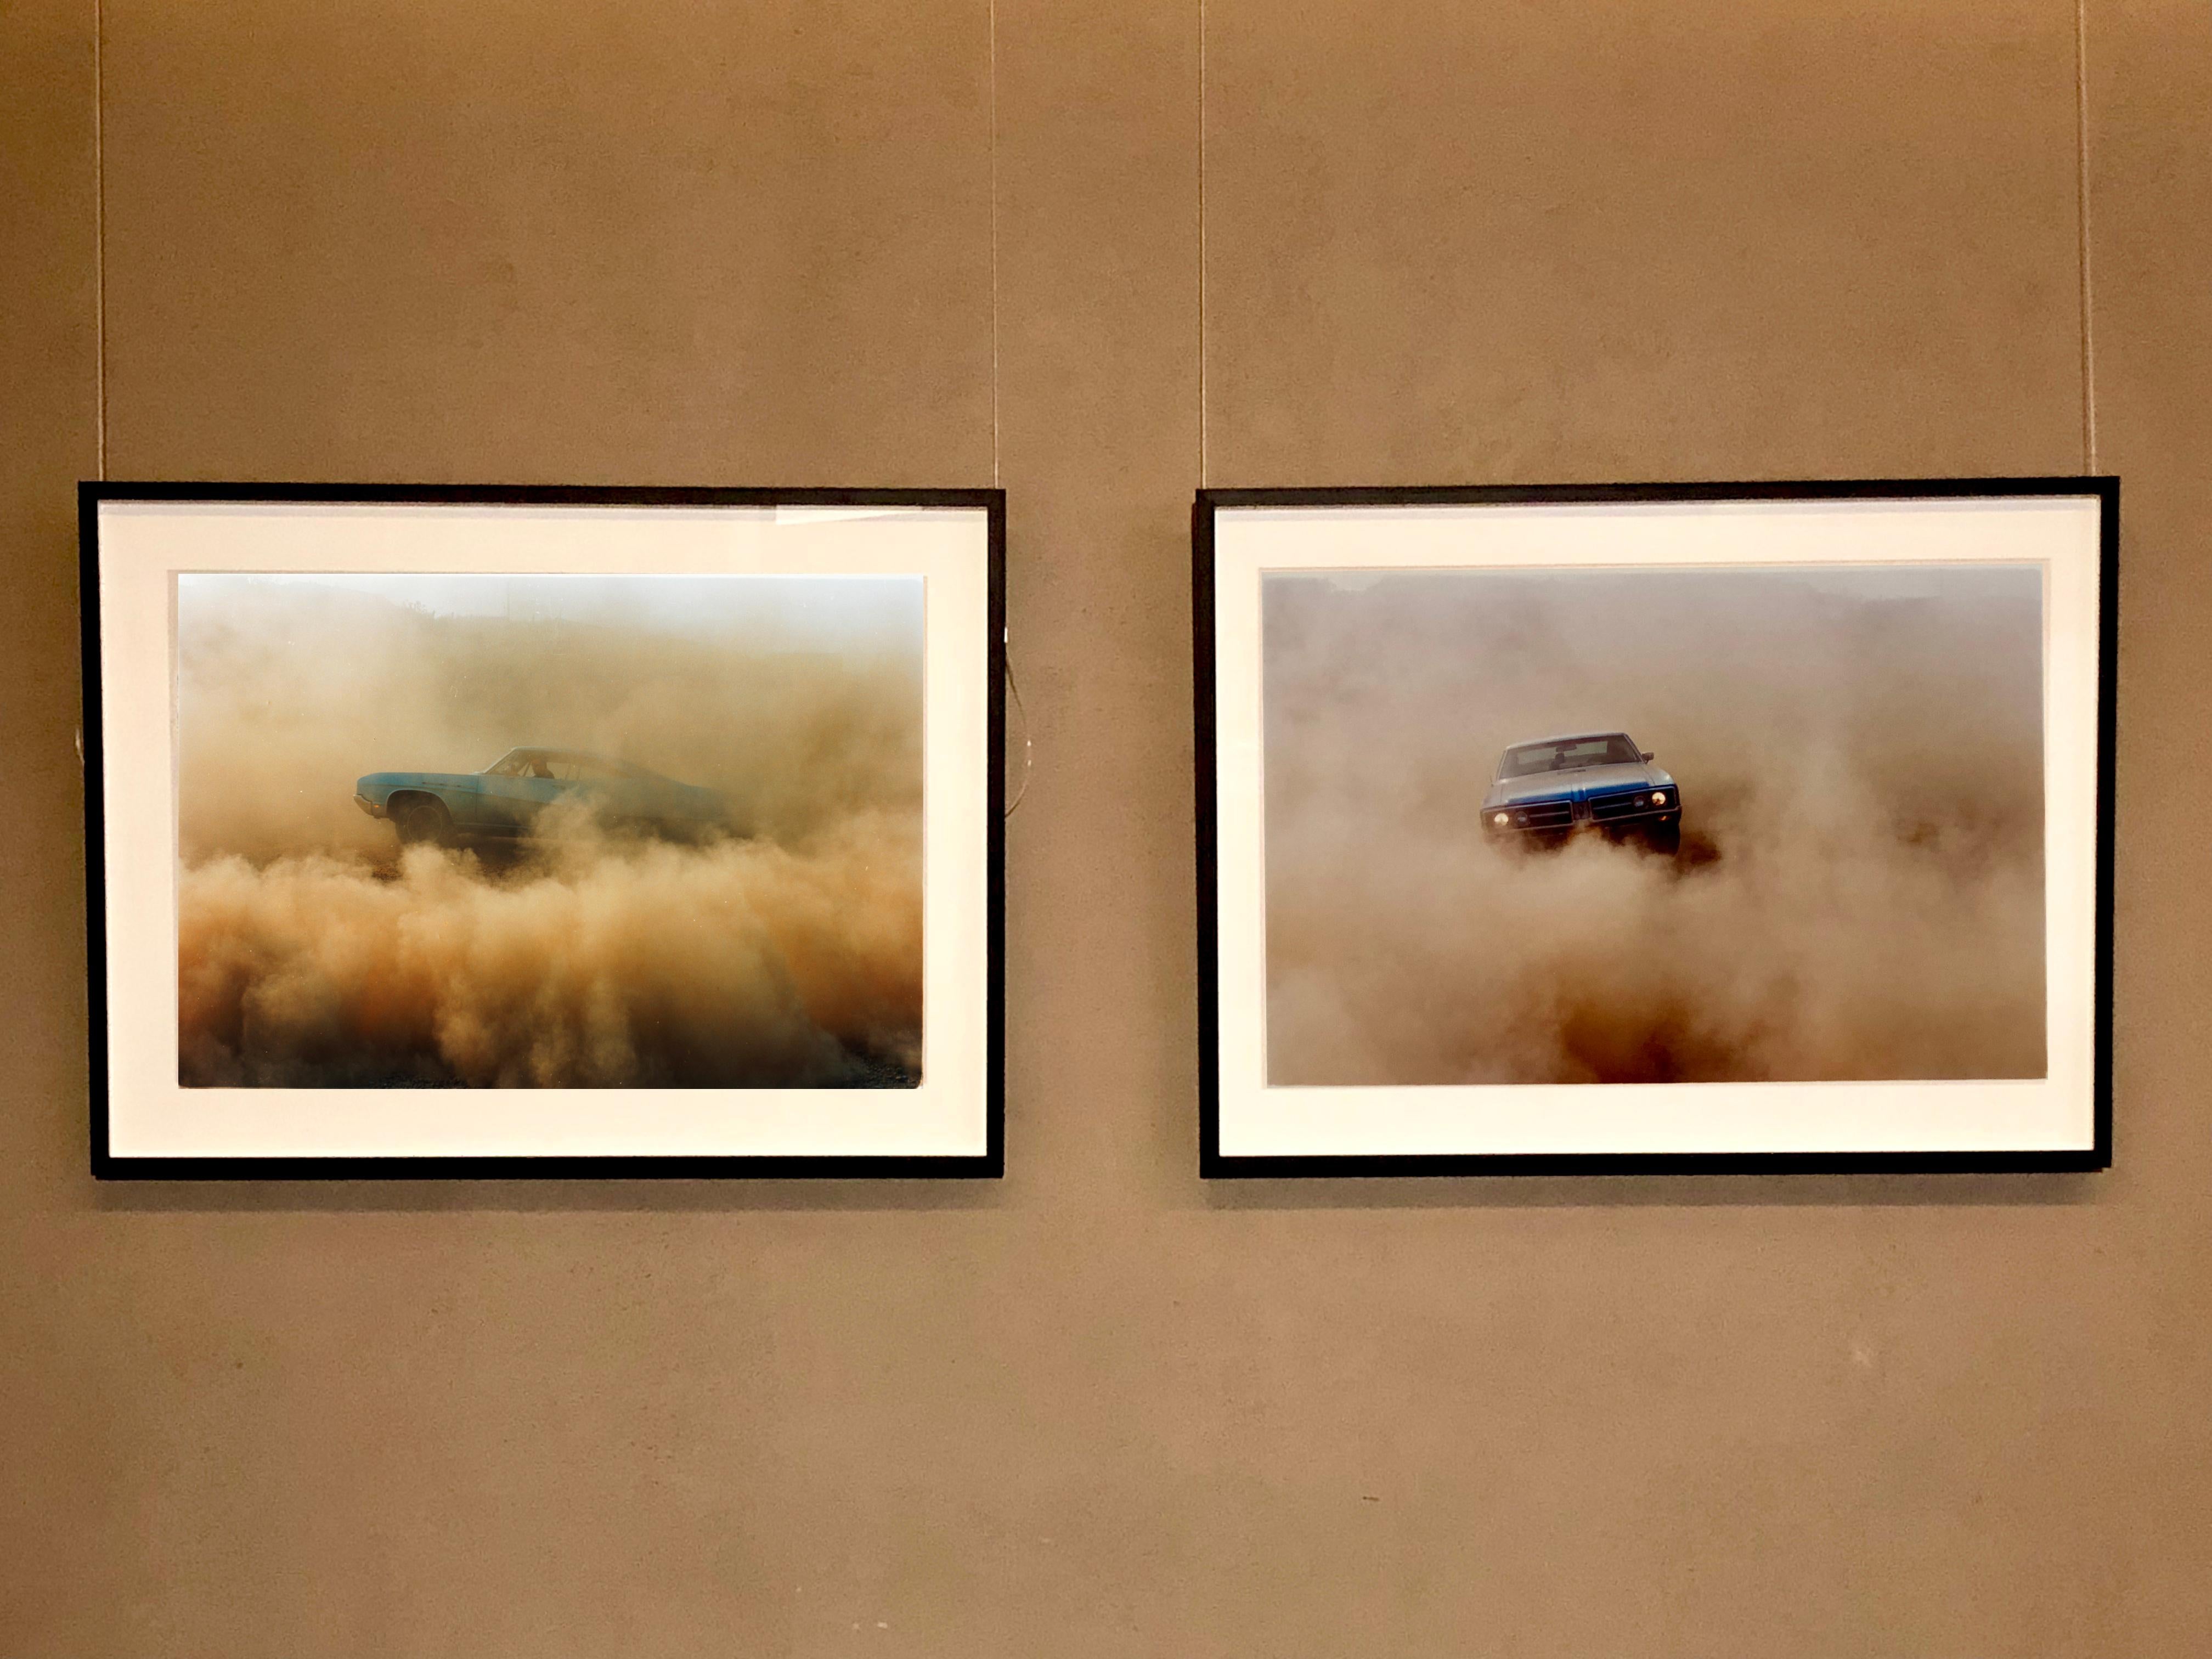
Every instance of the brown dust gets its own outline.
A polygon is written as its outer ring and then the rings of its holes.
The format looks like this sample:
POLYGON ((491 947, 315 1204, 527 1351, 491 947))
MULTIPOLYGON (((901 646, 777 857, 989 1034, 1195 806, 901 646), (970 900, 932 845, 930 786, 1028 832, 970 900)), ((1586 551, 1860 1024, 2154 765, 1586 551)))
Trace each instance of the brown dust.
POLYGON ((179 594, 179 1079, 187 1085, 386 1086, 898 1086, 918 1079, 921 1029, 921 642, 873 639, 830 651, 763 624, 674 634, 642 626, 436 614, 343 589, 232 580, 179 594), (475 771, 518 744, 574 747, 624 758, 726 795, 735 829, 687 843, 609 831, 580 811, 554 818, 526 845, 399 848, 393 830, 354 805, 355 778, 373 770, 475 771))
POLYGON ((1468 572, 1273 575, 1264 597, 1268 1080, 1297 1085, 2027 1078, 2045 1073, 2040 572, 2024 567, 1908 571, 1468 572), (1486 844, 1478 811, 1501 750, 1513 741, 1566 732, 1625 729, 1678 780, 1686 836, 1679 859, 1595 838, 1524 854, 1486 844))

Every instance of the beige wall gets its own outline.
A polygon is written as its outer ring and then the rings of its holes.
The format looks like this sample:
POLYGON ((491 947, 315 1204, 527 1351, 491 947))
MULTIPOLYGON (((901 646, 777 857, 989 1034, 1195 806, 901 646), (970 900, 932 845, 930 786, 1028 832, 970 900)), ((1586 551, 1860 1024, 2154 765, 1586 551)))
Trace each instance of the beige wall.
POLYGON ((2197 0, 2088 0, 2098 459, 2125 477, 2115 1170, 2084 1180, 1671 1180, 1203 1187, 1196 1179, 1186 556, 1194 485, 2076 471, 2084 462, 2072 2, 1321 0, 796 0, 642 5, 625 0, 15 0, 0 9, 0 713, 7 826, 0 857, 0 1656, 1183 1655, 2197 1656, 2212 1650, 2212 1063, 2207 651, 2212 645, 2212 21, 2197 0), (1012 497, 1012 627, 1038 761, 1009 849, 1009 1177, 1001 1186, 497 1185, 96 1188, 86 1176, 72 482, 100 469, 115 477, 965 484, 1001 475, 1012 497))

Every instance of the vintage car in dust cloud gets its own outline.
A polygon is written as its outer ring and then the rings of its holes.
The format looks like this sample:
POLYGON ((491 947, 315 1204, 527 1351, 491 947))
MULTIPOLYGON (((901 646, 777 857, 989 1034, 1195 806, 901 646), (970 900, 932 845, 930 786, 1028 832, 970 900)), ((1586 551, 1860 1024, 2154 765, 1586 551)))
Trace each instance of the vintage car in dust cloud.
POLYGON ((1582 830, 1595 830, 1612 838, 1638 842, 1668 855, 1680 850, 1681 798, 1674 780, 1623 732, 1569 733, 1516 743, 1504 750, 1484 799, 1480 816, 1485 834, 1493 843, 1552 845, 1582 830))
POLYGON ((402 842, 447 843, 475 838, 520 838, 537 835, 544 815, 556 805, 574 805, 599 825, 690 839, 730 826, 726 802, 714 791, 676 781, 635 764, 578 750, 526 747, 513 749, 479 773, 381 772, 359 778, 354 799, 364 812, 393 823, 402 842))

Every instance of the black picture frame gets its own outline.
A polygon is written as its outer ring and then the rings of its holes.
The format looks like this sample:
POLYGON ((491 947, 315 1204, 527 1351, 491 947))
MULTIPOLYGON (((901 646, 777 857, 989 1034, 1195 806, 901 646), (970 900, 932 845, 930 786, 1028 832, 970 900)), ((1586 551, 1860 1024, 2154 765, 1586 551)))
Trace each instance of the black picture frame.
POLYGON ((2112 1164, 2112 1030, 2115 725, 2118 692, 2119 478, 2110 475, 2078 476, 1518 485, 1200 489, 1194 502, 1192 590, 1200 1065, 1200 1174, 1203 1179, 1674 1175, 2052 1174, 2101 1170, 2112 1164), (2039 497, 2094 498, 2098 514, 2094 801, 2093 1052, 2088 1070, 2092 1139, 2081 1146, 1884 1151, 1469 1152, 1229 1152, 1223 1148, 1221 875, 1216 540, 1220 515, 1240 509, 1864 501, 1929 501, 2039 497))
POLYGON ((844 1180, 998 1179, 1005 1173, 1005 898, 1006 495, 1000 488, 821 488, 102 481, 79 483, 80 590, 88 982, 89 1170, 99 1181, 629 1180, 649 1179, 844 1180), (608 1155, 141 1156, 117 1152, 112 1138, 106 834, 108 811, 103 740, 100 509, 109 503, 503 506, 542 507, 980 509, 987 520, 985 831, 982 1100, 984 1150, 975 1155, 826 1155, 622 1154, 608 1155))

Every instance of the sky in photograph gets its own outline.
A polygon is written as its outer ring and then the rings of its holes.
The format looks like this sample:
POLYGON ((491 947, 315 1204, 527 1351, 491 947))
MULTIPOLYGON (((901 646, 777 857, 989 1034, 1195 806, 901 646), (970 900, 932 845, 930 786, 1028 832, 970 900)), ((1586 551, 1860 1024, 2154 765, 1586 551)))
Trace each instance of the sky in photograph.
POLYGON ((489 617, 610 624, 695 638, 740 629, 780 633, 796 648, 872 650, 902 641, 919 649, 923 620, 924 580, 920 575, 787 574, 496 575, 423 574, 246 574, 210 573, 179 576, 204 604, 220 605, 227 593, 251 587, 359 593, 439 617, 489 617))

